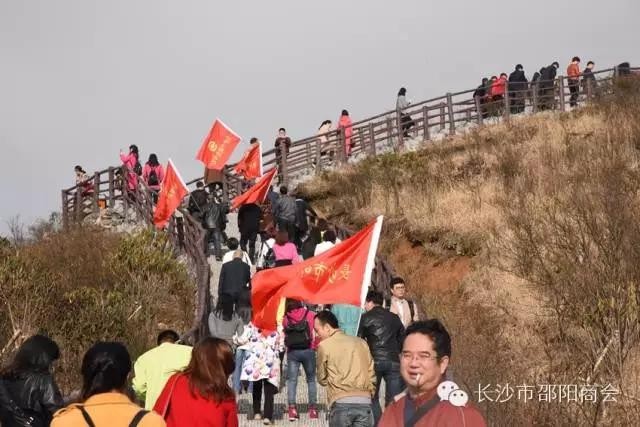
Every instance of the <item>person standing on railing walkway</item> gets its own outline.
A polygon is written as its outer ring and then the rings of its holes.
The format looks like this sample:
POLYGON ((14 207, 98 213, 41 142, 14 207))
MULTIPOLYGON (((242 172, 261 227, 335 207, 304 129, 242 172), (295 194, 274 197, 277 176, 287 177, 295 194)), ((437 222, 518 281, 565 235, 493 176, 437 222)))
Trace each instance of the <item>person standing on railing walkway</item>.
POLYGON ((555 103, 555 81, 557 74, 557 70, 559 67, 559 62, 554 62, 547 67, 543 67, 540 72, 539 91, 539 106, 540 110, 554 109, 555 103))
POLYGON ((321 124, 319 128, 317 133, 319 141, 321 156, 322 158, 328 154, 329 158, 329 162, 332 163, 334 158, 335 153, 334 149, 330 145, 328 135, 332 129, 332 120, 324 120, 321 124))
POLYGON ((572 58, 572 61, 567 68, 568 84, 571 96, 570 97, 570 107, 577 107, 578 103, 579 92, 580 84, 580 75, 581 75, 579 66, 580 62, 580 58, 576 56, 572 58))
POLYGON ((294 198, 288 194, 288 188, 284 185, 280 187, 280 195, 276 203, 274 214, 277 224, 278 230, 283 230, 287 231, 289 238, 293 239, 295 235, 296 207, 296 203, 294 198))
POLYGON ((510 75, 508 80, 509 84, 509 95, 511 103, 511 113, 516 114, 524 112, 525 108, 525 103, 528 87, 528 80, 525 75, 522 64, 518 64, 510 75))
POLYGON ((122 150, 120 152, 120 158, 123 164, 127 171, 126 177, 127 183, 127 189, 131 192, 135 192, 137 188, 138 180, 138 176, 142 174, 142 168, 139 161, 139 151, 137 145, 129 145, 129 154, 124 154, 122 150))
POLYGON ((149 157, 143 168, 142 175, 144 181, 151 191, 153 203, 156 204, 158 199, 158 195, 165 175, 163 167, 158 161, 156 154, 152 153, 149 157))
POLYGON ((477 98, 480 105, 480 113, 482 114, 482 118, 485 119, 489 116, 485 105, 487 101, 488 94, 490 86, 489 83, 489 79, 486 77, 482 79, 481 84, 476 89, 473 94, 474 101, 477 98))
POLYGON ((343 133, 344 141, 344 151, 347 159, 349 158, 353 149, 352 137, 353 133, 352 122, 350 118, 347 110, 342 110, 341 116, 338 123, 338 129, 343 133))
POLYGON ((204 218, 208 201, 209 194, 204 187, 204 183, 202 181, 198 181, 196 184, 197 189, 190 193, 188 205, 188 210, 191 215, 201 223, 202 223, 204 218))
POLYGON ((302 249, 302 240, 307 234, 309 230, 308 216, 311 215, 315 217, 317 214, 313 209, 301 195, 297 195, 295 199, 296 209, 296 213, 295 226, 296 232, 293 240, 297 248, 300 250, 302 249))
POLYGON ((238 211, 238 215, 237 219, 238 223, 238 227, 240 234, 240 246, 244 252, 248 252, 251 263, 255 263, 256 259, 256 243, 257 237, 260 227, 260 222, 262 218, 262 210, 257 204, 252 203, 242 205, 238 211))
POLYGON ((222 189, 220 185, 214 190, 214 194, 210 194, 205 216, 205 224, 207 231, 207 236, 205 240, 206 245, 205 249, 207 254, 211 254, 209 248, 211 243, 213 245, 213 254, 218 262, 222 260, 222 251, 223 231, 226 224, 226 215, 229 211, 228 205, 222 201, 222 189))
POLYGON ((594 61, 588 61, 587 65, 582 74, 583 78, 582 77, 582 82, 584 89, 587 94, 596 95, 598 85, 594 74, 593 73, 593 69, 595 65, 594 61))
MULTIPOLYGON (((280 128, 274 145, 275 149, 276 165, 278 168, 279 172, 282 172, 283 168, 283 157, 288 156, 291 144, 291 139, 287 136, 285 128, 280 128)), ((278 173, 278 184, 280 185, 282 183, 282 179, 283 173, 278 173)))
POLYGON ((406 91, 407 91, 405 87, 401 87, 397 95, 396 108, 400 113, 402 126, 403 136, 406 138, 410 137, 409 130, 416 124, 410 116, 402 111, 410 106, 410 101, 407 100, 406 95, 406 91))
POLYGON ((89 178, 87 174, 80 165, 76 165, 74 169, 76 176, 76 184, 79 188, 82 197, 91 196, 94 192, 94 186, 91 178, 89 178))

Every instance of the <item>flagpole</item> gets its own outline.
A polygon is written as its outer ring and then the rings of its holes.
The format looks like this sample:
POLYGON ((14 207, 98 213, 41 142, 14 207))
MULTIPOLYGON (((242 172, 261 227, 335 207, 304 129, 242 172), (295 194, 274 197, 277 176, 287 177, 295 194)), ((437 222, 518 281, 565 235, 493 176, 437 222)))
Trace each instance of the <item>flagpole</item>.
POLYGON ((381 215, 376 218, 376 223, 373 230, 371 243, 369 249, 361 290, 361 297, 360 306, 361 310, 356 329, 356 334, 358 332, 363 310, 364 309, 365 301, 369 286, 371 282, 372 271, 375 266, 375 258, 379 242, 379 239, 381 232, 383 220, 383 216, 381 215))

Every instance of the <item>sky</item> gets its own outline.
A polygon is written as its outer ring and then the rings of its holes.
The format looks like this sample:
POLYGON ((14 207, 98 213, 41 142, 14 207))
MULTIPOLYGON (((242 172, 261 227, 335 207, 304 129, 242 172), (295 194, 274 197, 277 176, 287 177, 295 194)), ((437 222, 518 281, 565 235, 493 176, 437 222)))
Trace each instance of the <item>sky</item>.
POLYGON ((278 127, 286 127, 293 140, 313 135, 323 119, 336 120, 344 107, 355 120, 394 108, 398 87, 406 86, 409 100, 417 101, 477 86, 483 76, 512 71, 516 63, 522 63, 529 77, 534 71, 557 60, 562 71, 573 55, 596 62, 596 68, 608 68, 625 60, 638 65, 636 24, 640 13, 639 0, 583 0, 579 2, 550 0, 520 3, 491 0, 415 0, 233 1, 191 0, 0 0, 0 235, 8 232, 6 221, 17 214, 27 224, 60 208, 60 190, 74 185, 73 166, 80 164, 90 173, 119 163, 118 150, 137 143, 143 160, 155 152, 163 164, 170 156, 186 180, 201 175, 203 166, 193 158, 216 116, 244 138, 231 160, 239 158, 251 137, 258 137, 271 149, 278 127))

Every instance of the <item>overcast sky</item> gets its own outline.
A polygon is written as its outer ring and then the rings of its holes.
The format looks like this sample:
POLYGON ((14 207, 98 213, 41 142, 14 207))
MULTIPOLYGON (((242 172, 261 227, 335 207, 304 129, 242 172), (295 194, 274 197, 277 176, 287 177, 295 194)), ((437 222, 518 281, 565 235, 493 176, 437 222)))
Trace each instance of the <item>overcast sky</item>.
POLYGON ((498 0, 401 1, 397 0, 252 1, 84 0, 0 0, 0 143, 2 163, 0 170, 0 234, 7 231, 5 220, 19 213, 27 224, 60 208, 60 189, 74 184, 73 165, 80 164, 89 172, 119 163, 118 150, 134 143, 140 147, 143 161, 154 151, 163 163, 171 156, 186 180, 199 175, 203 167, 193 158, 214 118, 218 116, 243 137, 243 144, 256 135, 271 149, 278 127, 285 126, 293 139, 311 135, 325 118, 336 120, 344 107, 356 120, 394 107, 398 87, 407 86, 409 98, 415 101, 477 86, 482 76, 511 71, 516 63, 522 63, 529 77, 533 71, 557 59, 563 69, 573 55, 595 60, 597 67, 606 68, 624 61, 639 62, 636 25, 640 14, 640 0, 602 0, 513 2, 498 0))

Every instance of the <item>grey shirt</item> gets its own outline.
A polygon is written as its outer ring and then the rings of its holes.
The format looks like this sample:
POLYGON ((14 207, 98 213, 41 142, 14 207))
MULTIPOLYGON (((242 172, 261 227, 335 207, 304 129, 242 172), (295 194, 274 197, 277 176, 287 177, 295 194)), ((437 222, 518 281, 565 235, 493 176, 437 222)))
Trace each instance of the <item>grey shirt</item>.
POLYGON ((209 316, 208 321, 209 329, 211 336, 226 340, 230 345, 234 346, 232 338, 236 333, 238 336, 242 335, 244 327, 243 323, 239 316, 238 317, 235 313, 230 321, 226 321, 216 315, 213 311, 209 316))
POLYGON ((397 99, 397 103, 396 108, 401 110, 402 109, 406 108, 411 104, 405 99, 407 98, 403 95, 399 95, 397 99))

